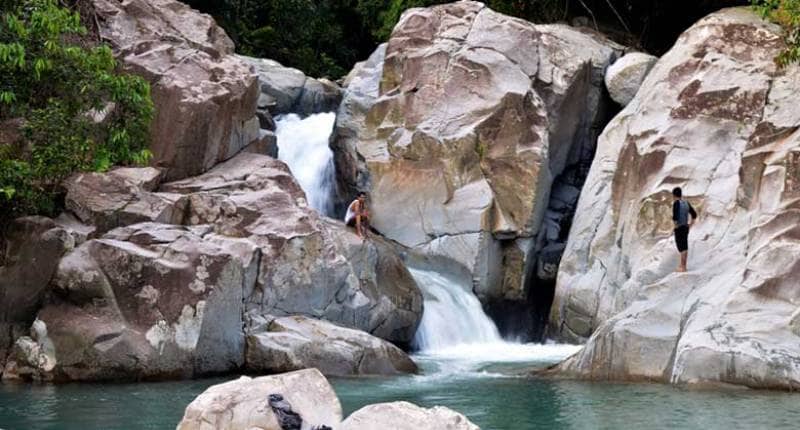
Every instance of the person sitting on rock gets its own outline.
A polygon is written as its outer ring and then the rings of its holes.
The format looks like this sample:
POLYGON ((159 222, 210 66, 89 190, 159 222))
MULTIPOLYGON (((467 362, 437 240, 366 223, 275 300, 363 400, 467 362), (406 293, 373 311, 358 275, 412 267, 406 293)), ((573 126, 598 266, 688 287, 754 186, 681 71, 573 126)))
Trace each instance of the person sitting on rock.
POLYGON ((673 198, 673 215, 675 240, 680 256, 680 263, 677 272, 687 272, 688 248, 688 237, 690 229, 693 225, 698 216, 696 212, 690 203, 682 198, 682 190, 679 186, 672 190, 673 198))
POLYGON ((366 193, 360 192, 355 200, 348 206, 345 218, 345 223, 351 227, 355 227, 357 235, 364 240, 367 238, 367 233, 369 229, 369 213, 366 204, 366 193))

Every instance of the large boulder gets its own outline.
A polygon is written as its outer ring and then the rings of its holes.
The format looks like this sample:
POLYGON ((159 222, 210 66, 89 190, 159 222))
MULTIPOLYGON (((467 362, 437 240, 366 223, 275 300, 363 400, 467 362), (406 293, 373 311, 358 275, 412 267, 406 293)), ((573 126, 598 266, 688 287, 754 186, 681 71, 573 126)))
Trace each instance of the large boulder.
POLYGON ((304 193, 291 175, 287 166, 278 160, 254 154, 242 154, 201 176, 163 185, 163 191, 188 194, 187 222, 191 224, 210 224, 218 234, 232 237, 245 238, 260 249, 260 262, 255 288, 245 292, 246 309, 265 315, 285 316, 298 314, 330 321, 348 327, 364 331, 387 340, 404 344, 411 341, 422 314, 422 296, 415 282, 392 246, 378 237, 364 243, 340 222, 324 219, 307 205, 304 193))
POLYGON ((114 228, 148 221, 171 224, 180 224, 183 220, 186 203, 185 198, 181 195, 151 192, 159 176, 153 177, 157 171, 151 168, 127 168, 104 173, 84 173, 73 175, 62 184, 67 191, 65 198, 65 206, 81 223, 95 227, 92 235, 100 235, 114 228))
POLYGON ((4 245, 0 252, 0 370, 14 342, 19 336, 27 333, 45 296, 49 284, 58 266, 58 262, 63 255, 74 247, 75 242, 72 236, 64 229, 56 225, 52 220, 42 217, 28 217, 15 220, 9 225, 4 245))
POLYGON ((128 0, 123 2, 110 0, 91 0, 98 19, 100 36, 111 45, 123 69, 143 77, 150 82, 156 111, 151 128, 151 147, 154 154, 154 164, 166 168, 166 179, 176 179, 198 174, 231 157, 259 137, 259 124, 255 114, 259 91, 257 78, 248 64, 233 55, 234 45, 222 29, 216 25, 210 16, 202 14, 175 0, 128 0))
MULTIPOLYGON (((479 2, 464 1, 429 8, 408 10, 401 18, 387 44, 350 75, 332 144, 342 193, 340 207, 358 190, 371 192, 373 226, 386 237, 428 255, 446 257, 467 269, 477 293, 485 300, 525 301, 539 249, 548 241, 539 237, 550 200, 551 188, 558 177, 578 187, 583 183, 580 172, 588 167, 607 104, 603 97, 603 71, 622 50, 602 37, 560 25, 536 25, 494 12, 479 2)), ((553 212, 556 229, 562 216, 553 212)))
MULTIPOLYGON (((324 112, 329 112, 337 110, 342 98, 341 90, 336 84, 325 78, 319 79, 308 77, 301 71, 293 68, 286 67, 273 60, 239 56, 238 57, 252 66, 257 74, 259 79, 261 93, 258 103, 259 111, 267 111, 268 115, 260 112, 260 116, 289 114, 294 113, 303 116, 324 112)), ((262 119, 262 127, 266 125, 268 121, 262 119)))
POLYGON ((62 259, 53 280, 53 294, 38 315, 54 347, 56 364, 49 370, 52 379, 63 380, 157 379, 194 376, 229 371, 241 367, 244 358, 243 311, 243 291, 251 289, 255 281, 257 252, 253 245, 245 241, 214 235, 208 226, 186 227, 148 223, 113 230, 101 238, 86 242, 62 259))
POLYGON ((316 368, 283 374, 256 378, 242 377, 237 380, 213 386, 208 389, 199 396, 187 407, 183 418, 177 426, 177 430, 282 430, 286 428, 309 430, 322 427, 337 428, 342 419, 342 409, 334 390, 322 374, 316 368), (285 426, 281 425, 294 414, 298 415, 302 422, 302 426, 285 426), (270 396, 280 395, 284 399, 278 402, 270 400, 270 396), (292 412, 287 414, 286 409, 292 412))
POLYGON ((390 375, 415 372, 417 368, 413 361, 401 350, 392 344, 363 332, 346 328, 327 322, 300 316, 293 316, 264 321, 260 326, 252 327, 247 337, 246 365, 249 371, 277 373, 309 368, 316 368, 326 375, 342 376, 355 375, 390 375))
POLYGON ((394 402, 370 405, 360 409, 349 416, 340 426, 338 430, 381 430, 385 429, 400 430, 479 430, 479 428, 463 415, 448 408, 439 406, 426 409, 407 402, 394 402))
POLYGON ((561 267, 551 317, 551 333, 563 339, 588 342, 584 349, 557 369, 576 376, 598 379, 632 380, 643 379, 680 384, 729 383, 753 387, 800 388, 800 339, 797 283, 800 276, 800 111, 796 107, 796 95, 800 89, 800 68, 777 68, 773 59, 784 47, 781 29, 758 18, 750 9, 724 9, 705 18, 684 33, 673 49, 658 62, 631 103, 609 125, 599 140, 597 156, 581 198, 561 267), (700 220, 690 233, 689 274, 675 274, 678 256, 673 242, 670 189, 679 185, 699 212, 700 220))
POLYGON ((639 52, 633 52, 625 55, 611 65, 606 72, 605 77, 605 84, 612 99, 622 106, 626 105, 633 99, 647 75, 658 59, 657 57, 647 54, 639 52))

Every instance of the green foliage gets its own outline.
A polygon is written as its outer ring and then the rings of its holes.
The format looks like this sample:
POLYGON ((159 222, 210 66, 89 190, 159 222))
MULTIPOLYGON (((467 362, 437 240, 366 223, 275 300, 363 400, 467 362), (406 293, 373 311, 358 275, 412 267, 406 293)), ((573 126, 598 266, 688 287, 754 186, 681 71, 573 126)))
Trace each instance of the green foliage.
POLYGON ((761 16, 774 22, 782 26, 785 30, 785 40, 787 47, 776 59, 776 63, 783 67, 800 61, 800 0, 752 0, 753 7, 761 16))
POLYGON ((4 12, 0 20, 0 96, 0 124, 21 123, 21 139, 11 142, 0 142, 0 218, 36 213, 51 214, 56 211, 60 184, 67 176, 80 171, 103 171, 116 164, 146 163, 151 155, 147 148, 148 130, 153 111, 149 84, 141 78, 116 73, 116 63, 108 46, 90 46, 78 14, 58 4, 57 0, 3 0, 4 12))

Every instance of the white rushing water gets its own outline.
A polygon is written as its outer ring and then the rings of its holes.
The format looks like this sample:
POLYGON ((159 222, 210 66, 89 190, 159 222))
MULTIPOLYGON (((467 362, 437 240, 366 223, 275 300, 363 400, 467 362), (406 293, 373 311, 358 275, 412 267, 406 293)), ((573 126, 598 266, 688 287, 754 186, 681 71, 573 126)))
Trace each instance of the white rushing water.
POLYGON ((541 362, 556 362, 576 352, 581 347, 573 345, 543 344, 523 344, 503 340, 495 324, 485 313, 478 298, 470 291, 468 286, 462 286, 447 277, 433 271, 409 269, 424 294, 424 313, 414 340, 414 346, 419 350, 418 357, 424 359, 431 359, 448 362, 448 366, 462 370, 474 368, 482 363, 541 362))
POLYGON ((276 119, 276 133, 279 150, 278 157, 287 164, 300 185, 306 193, 309 205, 324 215, 330 216, 333 212, 333 196, 335 184, 335 170, 333 162, 333 154, 329 147, 329 141, 334 125, 336 117, 334 112, 316 114, 303 118, 293 114, 282 116, 276 119))

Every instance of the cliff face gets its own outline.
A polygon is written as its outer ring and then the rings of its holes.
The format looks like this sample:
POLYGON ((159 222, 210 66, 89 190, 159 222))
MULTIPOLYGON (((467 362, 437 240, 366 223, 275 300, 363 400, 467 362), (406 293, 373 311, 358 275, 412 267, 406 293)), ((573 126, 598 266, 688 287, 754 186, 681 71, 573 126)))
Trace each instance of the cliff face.
POLYGON ((201 14, 176 0, 127 0, 122 2, 107 0, 92 0, 98 19, 100 37, 111 46, 123 69, 143 77, 150 82, 156 114, 151 127, 151 145, 155 165, 166 170, 166 179, 178 179, 202 173, 220 162, 230 158, 246 146, 259 139, 259 122, 256 116, 256 105, 259 94, 258 80, 250 65, 235 56, 233 42, 210 16, 201 14))
POLYGON ((553 335, 571 341, 588 340, 585 348, 558 368, 568 374, 595 379, 642 379, 676 383, 724 382, 759 387, 797 388, 800 383, 800 339, 797 284, 800 279, 800 132, 800 114, 793 99, 800 88, 800 75, 796 67, 778 70, 772 61, 782 47, 780 28, 765 23, 747 9, 727 9, 701 20, 681 36, 672 50, 657 63, 632 102, 608 126, 598 142, 598 152, 582 195, 560 270, 550 328, 553 335), (670 189, 679 185, 700 213, 700 221, 690 233, 689 274, 674 274, 678 256, 672 237, 670 189))
MULTIPOLYGON (((358 189, 371 193, 374 227, 388 238, 425 255, 457 263, 484 302, 507 301, 525 304, 540 251, 550 238, 557 238, 562 213, 548 210, 554 185, 559 177, 588 166, 607 103, 603 96, 603 72, 622 49, 600 37, 560 25, 536 25, 500 14, 476 2, 460 2, 423 9, 411 9, 403 15, 387 44, 352 75, 340 113, 333 144, 342 187, 348 197, 358 189)), ((555 197, 573 201, 580 190, 553 192, 555 197)), ((578 185, 566 181, 565 187, 578 185)))

